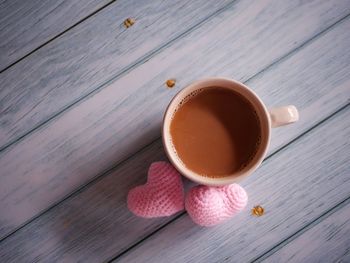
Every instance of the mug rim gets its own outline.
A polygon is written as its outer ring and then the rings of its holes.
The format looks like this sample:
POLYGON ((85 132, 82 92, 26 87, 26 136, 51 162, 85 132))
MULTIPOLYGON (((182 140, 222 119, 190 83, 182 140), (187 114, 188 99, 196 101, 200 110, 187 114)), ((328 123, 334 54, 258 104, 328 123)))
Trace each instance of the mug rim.
POLYGON ((195 81, 182 89, 172 98, 167 107, 163 116, 162 133, 162 141, 165 152, 172 165, 183 175, 189 179, 195 182, 206 185, 215 186, 225 185, 241 181, 241 180, 255 171, 262 162, 266 154, 270 142, 271 122, 268 110, 258 95, 247 86, 236 80, 224 77, 210 77, 195 81), (253 158, 246 167, 230 175, 219 177, 209 177, 198 174, 186 167, 176 154, 171 141, 170 128, 171 122, 174 112, 174 108, 176 109, 178 105, 177 101, 180 101, 192 92, 199 89, 209 88, 211 87, 217 87, 228 88, 237 92, 249 101, 252 105, 257 113, 261 128, 261 142, 257 152, 253 158))

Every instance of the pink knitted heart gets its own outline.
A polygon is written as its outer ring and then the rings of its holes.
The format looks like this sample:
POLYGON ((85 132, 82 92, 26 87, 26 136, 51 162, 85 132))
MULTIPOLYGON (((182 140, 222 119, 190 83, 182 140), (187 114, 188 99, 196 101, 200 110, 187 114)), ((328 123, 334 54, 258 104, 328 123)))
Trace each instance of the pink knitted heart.
POLYGON ((177 170, 170 164, 166 162, 156 162, 151 164, 148 173, 147 183, 144 185, 138 186, 130 190, 128 194, 127 202, 129 210, 138 216, 149 218, 165 216, 169 216, 184 209, 184 191, 181 177, 177 170))
POLYGON ((240 211, 246 206, 248 199, 247 194, 243 188, 237 184, 232 184, 221 187, 212 187, 200 185, 192 188, 188 194, 187 193, 185 204, 187 212, 194 222, 202 226, 213 226, 222 222, 232 217, 240 211))

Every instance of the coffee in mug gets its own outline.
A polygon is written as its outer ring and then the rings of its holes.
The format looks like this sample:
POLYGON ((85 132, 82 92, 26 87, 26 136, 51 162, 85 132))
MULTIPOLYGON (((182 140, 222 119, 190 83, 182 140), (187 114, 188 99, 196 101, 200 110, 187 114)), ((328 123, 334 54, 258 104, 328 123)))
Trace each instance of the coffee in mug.
POLYGON ((233 90, 221 87, 206 87, 191 94, 184 98, 174 113, 170 125, 170 134, 172 143, 175 151, 180 161, 189 169, 203 176, 212 177, 219 177, 228 176, 238 171, 246 166, 253 158, 260 144, 261 130, 258 117, 252 104, 244 97, 233 90))
POLYGON ((259 166, 266 155, 270 140, 271 128, 280 126, 295 122, 299 117, 296 107, 291 105, 282 107, 274 108, 268 110, 257 94, 245 85, 237 81, 226 78, 214 77, 197 81, 180 91, 171 101, 164 115, 162 137, 165 151, 171 162, 179 172, 191 180, 206 185, 225 185, 237 182, 249 175, 259 166))

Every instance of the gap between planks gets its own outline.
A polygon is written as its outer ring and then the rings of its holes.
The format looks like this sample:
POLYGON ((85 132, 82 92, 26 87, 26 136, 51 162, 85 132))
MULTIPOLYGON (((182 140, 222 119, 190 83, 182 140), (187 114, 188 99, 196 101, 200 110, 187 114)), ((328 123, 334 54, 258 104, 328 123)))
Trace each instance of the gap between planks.
MULTIPOLYGON (((330 112, 326 115, 328 116, 331 112, 330 112)), ((323 118, 321 120, 325 117, 324 115, 323 118)), ((333 110, 334 110, 334 109, 333 108, 333 110)), ((320 121, 320 120, 319 119, 319 121, 320 121)))
MULTIPOLYGON (((41 44, 37 47, 30 51, 29 52, 13 62, 11 64, 0 70, 0 74, 4 72, 16 64, 34 53, 40 49, 53 41, 72 29, 78 25, 96 14, 113 3, 117 1, 118 0, 111 0, 111 1, 105 4, 91 13, 86 16, 67 28, 63 30, 63 31, 52 37, 48 40, 41 44)), ((2 150, 1 148, 0 151, 2 150)))
MULTIPOLYGON (((138 153, 141 152, 154 143, 159 140, 159 136, 158 138, 154 140, 150 143, 140 149, 112 167, 102 172, 97 175, 91 180, 85 184, 84 184, 77 189, 72 192, 59 201, 48 208, 27 221, 21 225, 13 231, 3 237, 0 242, 13 234, 34 220, 47 212, 59 204, 67 199, 80 193, 84 189, 89 186, 100 180, 111 171, 115 169, 120 165, 130 159, 138 153)), ((257 76, 276 64, 284 60, 296 52, 303 47, 307 45, 323 35, 330 30, 337 24, 349 17, 350 13, 317 34, 306 41, 291 51, 281 57, 277 59, 262 70, 250 77, 247 81, 253 79, 257 76)), ((109 80, 107 83, 111 82, 113 80, 109 80)), ((101 87, 107 84, 106 83, 103 85, 101 87)), ((149 57, 146 59, 145 60, 149 59, 149 57)), ((161 51, 159 50, 157 53, 161 51)), ((300 136, 296 137, 299 138, 300 136)), ((228 5, 227 4, 226 9, 228 5)))
POLYGON ((309 230, 330 216, 344 207, 350 203, 350 196, 345 199, 326 211, 317 218, 307 224, 293 234, 283 240, 265 252, 254 259, 253 258, 252 262, 261 262, 263 261, 275 253, 280 249, 291 242, 296 239, 309 230))

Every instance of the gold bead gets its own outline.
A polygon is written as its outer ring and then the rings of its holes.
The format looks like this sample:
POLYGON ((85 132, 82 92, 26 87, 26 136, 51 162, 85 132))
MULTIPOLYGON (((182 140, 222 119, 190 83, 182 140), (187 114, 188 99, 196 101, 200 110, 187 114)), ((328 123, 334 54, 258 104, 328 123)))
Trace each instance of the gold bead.
POLYGON ((166 85, 170 88, 174 87, 176 83, 176 80, 174 79, 170 79, 166 81, 166 85))
POLYGON ((262 206, 258 205, 259 206, 255 206, 252 210, 251 209, 252 215, 259 217, 263 215, 264 213, 264 208, 262 206))
POLYGON ((135 19, 131 18, 127 18, 124 22, 125 27, 128 28, 134 24, 135 23, 135 19))

